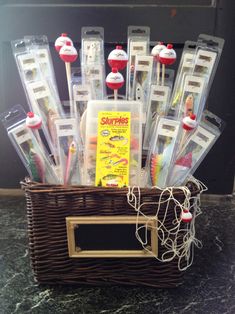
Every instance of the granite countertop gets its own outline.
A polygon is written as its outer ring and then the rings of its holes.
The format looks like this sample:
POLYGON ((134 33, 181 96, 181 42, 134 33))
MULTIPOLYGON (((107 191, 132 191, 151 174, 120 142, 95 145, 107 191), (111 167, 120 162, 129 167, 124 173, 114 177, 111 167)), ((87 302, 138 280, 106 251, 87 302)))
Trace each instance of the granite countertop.
POLYGON ((0 307, 0 314, 17 313, 38 313, 42 314, 59 313, 92 313, 136 313, 164 313, 169 314, 180 313, 205 313, 216 314, 235 313, 235 230, 234 226, 235 218, 235 202, 231 198, 220 202, 203 202, 202 208, 203 214, 198 218, 197 229, 197 237, 202 240, 204 245, 201 250, 195 249, 194 265, 185 273, 183 285, 177 288, 165 289, 157 289, 142 287, 122 287, 118 286, 106 287, 62 286, 39 286, 34 282, 30 266, 27 235, 27 227, 25 202, 23 197, 1 197, 0 202, 0 307))

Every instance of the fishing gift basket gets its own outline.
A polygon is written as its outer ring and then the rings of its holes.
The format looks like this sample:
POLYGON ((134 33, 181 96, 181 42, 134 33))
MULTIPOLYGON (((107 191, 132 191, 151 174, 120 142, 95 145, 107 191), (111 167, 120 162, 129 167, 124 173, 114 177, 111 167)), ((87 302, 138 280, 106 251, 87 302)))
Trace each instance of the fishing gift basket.
POLYGON ((31 178, 20 183, 26 195, 30 257, 35 280, 42 284, 71 284, 108 285, 112 284, 141 285, 156 287, 173 287, 182 283, 182 273, 193 263, 194 246, 201 247, 201 242, 196 239, 195 222, 200 212, 200 195, 207 188, 192 176, 221 133, 218 126, 212 126, 211 117, 218 122, 219 118, 203 109, 223 47, 223 39, 200 33, 197 42, 186 42, 173 88, 174 71, 166 68, 176 61, 176 53, 171 44, 165 45, 158 43, 149 54, 150 32, 148 27, 128 26, 128 54, 119 45, 109 54, 108 63, 112 70, 105 79, 104 40, 104 30, 100 27, 82 27, 81 54, 81 72, 71 69, 71 63, 77 59, 78 53, 67 33, 62 35, 55 41, 55 47, 65 64, 69 96, 69 110, 64 110, 59 96, 47 38, 43 36, 28 36, 12 42, 13 53, 31 110, 27 115, 21 105, 15 106, 1 117, 7 133, 31 178), (126 96, 118 96, 118 90, 125 84, 121 72, 126 66, 126 96), (106 85, 114 91, 113 99, 106 95, 106 85), (142 159, 142 148, 145 154, 146 164, 142 159))

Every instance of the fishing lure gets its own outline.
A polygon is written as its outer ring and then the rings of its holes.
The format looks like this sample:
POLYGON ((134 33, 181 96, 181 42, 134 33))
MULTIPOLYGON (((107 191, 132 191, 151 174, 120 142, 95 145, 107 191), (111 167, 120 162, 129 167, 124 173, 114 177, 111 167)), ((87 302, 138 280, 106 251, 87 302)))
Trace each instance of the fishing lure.
POLYGON ((78 163, 78 152, 77 145, 75 141, 72 141, 69 147, 68 155, 67 157, 65 173, 64 182, 65 185, 70 184, 71 184, 72 178, 75 172, 79 170, 77 169, 78 163))
POLYGON ((45 166, 43 161, 39 154, 38 155, 32 147, 29 152, 28 161, 29 159, 29 166, 32 176, 33 180, 39 182, 45 183, 45 166))
POLYGON ((151 155, 150 168, 150 174, 151 182, 152 186, 156 186, 159 176, 161 170, 163 165, 162 164, 163 158, 162 154, 153 154, 151 155))
POLYGON ((186 99, 185 102, 185 109, 184 116, 191 116, 189 115, 193 114, 194 104, 194 98, 192 94, 189 94, 186 99))

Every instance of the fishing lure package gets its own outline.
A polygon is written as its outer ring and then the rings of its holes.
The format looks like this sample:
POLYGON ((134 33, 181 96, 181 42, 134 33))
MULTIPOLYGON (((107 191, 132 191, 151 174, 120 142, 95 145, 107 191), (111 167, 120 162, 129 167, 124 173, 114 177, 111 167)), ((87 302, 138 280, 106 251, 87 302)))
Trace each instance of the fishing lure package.
POLYGON ((62 115, 62 109, 61 104, 56 91, 51 83, 42 73, 40 65, 39 60, 34 51, 30 51, 26 46, 25 40, 17 40, 12 42, 12 46, 13 52, 16 62, 20 76, 28 101, 31 110, 37 114, 42 117, 42 128, 52 154, 56 154, 54 142, 54 137, 51 131, 50 122, 52 115, 57 117, 62 115))
POLYGON ((58 118, 62 116, 61 112, 59 112, 57 103, 51 94, 50 86, 48 84, 46 80, 39 80, 41 81, 32 82, 27 85, 28 94, 30 101, 31 106, 31 110, 37 114, 42 118, 42 127, 44 134, 46 138, 52 154, 57 156, 55 140, 56 141, 54 130, 54 126, 53 123, 54 119, 58 118))
POLYGON ((128 56, 128 60, 126 72, 126 95, 127 99, 133 99, 134 95, 135 94, 133 90, 134 86, 134 75, 136 60, 136 56, 148 56, 149 54, 150 31, 150 28, 145 26, 129 26, 128 29, 128 45, 127 50, 128 56))
POLYGON ((172 170, 169 182, 170 186, 177 186, 184 185, 189 177, 194 174, 194 173, 217 140, 224 128, 224 122, 219 118, 217 116, 206 110, 203 113, 202 119, 198 126, 193 133, 188 139, 183 146, 177 157, 172 170))
POLYGON ((91 88, 89 84, 74 84, 73 87, 73 91, 74 109, 74 113, 76 118, 81 117, 86 109, 88 101, 92 99, 91 92, 91 88))
POLYGON ((177 116, 178 112, 179 112, 179 108, 182 95, 183 83, 183 78, 187 75, 185 74, 189 74, 189 75, 193 73, 194 62, 196 54, 197 42, 191 41, 186 41, 184 47, 181 58, 177 73, 175 80, 174 86, 170 102, 169 111, 168 115, 173 116, 177 116))
POLYGON ((132 99, 140 101, 143 103, 143 111, 146 116, 147 108, 147 102, 149 97, 151 80, 152 80, 153 62, 153 57, 151 56, 138 56, 137 54, 136 58, 134 74, 133 87, 133 91, 132 89, 133 94, 132 99))
POLYGON ((164 188, 168 186, 169 182, 169 176, 171 172, 171 168, 173 167, 176 153, 177 151, 177 145, 179 142, 181 134, 181 121, 176 119, 169 118, 159 117, 155 128, 151 138, 146 164, 146 171, 147 187, 156 186, 160 188, 164 188))
POLYGON ((92 95, 93 99, 104 99, 106 95, 105 80, 105 73, 104 50, 104 29, 101 27, 82 27, 82 32, 81 55, 81 62, 82 76, 83 84, 91 84, 92 95))
POLYGON ((151 85, 150 94, 148 101, 147 114, 145 130, 144 136, 143 149, 146 150, 149 148, 149 144, 151 135, 153 133, 156 123, 158 117, 161 116, 166 116, 169 104, 173 82, 174 75, 174 71, 172 70, 166 70, 165 75, 165 85, 151 85))
POLYGON ((65 185, 77 185, 81 184, 82 180, 83 158, 83 151, 79 133, 77 120, 74 118, 66 118, 61 119, 56 119, 54 123, 55 123, 56 134, 57 142, 57 148, 59 159, 60 171, 60 175, 61 183, 65 185))
POLYGON ((24 40, 25 44, 29 51, 33 53, 36 57, 37 61, 39 64, 42 75, 45 79, 49 80, 53 86, 55 91, 56 94, 57 92, 57 99, 59 99, 59 93, 58 95, 56 80, 53 65, 48 41, 47 36, 43 35, 44 36, 24 36, 24 40))
POLYGON ((88 104, 86 122, 86 139, 85 144, 84 167, 86 171, 84 175, 84 184, 88 185, 121 187, 131 185, 140 185, 140 179, 142 142, 141 144, 142 134, 142 103, 135 101, 121 101, 106 100, 104 101, 89 101, 88 104))
POLYGON ((82 80, 80 74, 80 69, 74 68, 72 68, 72 78, 71 83, 72 87, 73 101, 72 112, 70 112, 70 115, 75 117, 76 119, 80 119, 87 107, 87 105, 88 101, 92 99, 92 95, 91 88, 90 84, 82 84, 82 80))
POLYGON ((200 119, 200 115, 203 109, 204 109, 205 101, 204 103, 205 96, 204 98, 206 84, 206 80, 205 76, 201 76, 193 74, 193 75, 186 74, 184 78, 183 77, 184 84, 182 90, 181 101, 180 101, 178 117, 181 118, 192 115, 192 114, 196 115, 197 118, 200 119))
POLYGON ((193 68, 193 73, 195 74, 199 74, 199 75, 203 74, 207 75, 208 79, 208 83, 207 88, 209 90, 213 81, 218 65, 223 49, 224 43, 224 39, 204 34, 200 34, 198 38, 195 60, 193 68))
POLYGON ((199 75, 205 77, 205 86, 206 86, 202 101, 202 105, 198 113, 199 117, 200 116, 204 108, 205 103, 210 90, 218 65, 220 59, 224 44, 224 39, 204 34, 200 34, 198 38, 196 53, 193 66, 193 75, 199 75))
POLYGON ((43 183, 58 184, 59 182, 55 171, 55 167, 45 149, 42 149, 36 137, 33 132, 26 124, 26 114, 23 109, 20 105, 16 105, 9 111, 1 115, 1 120, 5 128, 12 143, 29 174, 31 179, 34 181, 43 183))

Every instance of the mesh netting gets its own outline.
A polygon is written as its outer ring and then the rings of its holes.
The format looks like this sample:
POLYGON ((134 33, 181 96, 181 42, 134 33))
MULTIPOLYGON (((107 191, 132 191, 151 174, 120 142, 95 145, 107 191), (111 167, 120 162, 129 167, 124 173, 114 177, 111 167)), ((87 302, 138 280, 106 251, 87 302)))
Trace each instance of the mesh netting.
MULTIPOLYGON (((175 187, 168 187, 164 189, 160 189, 162 191, 159 197, 159 201, 153 202, 145 202, 141 203, 141 195, 140 188, 135 186, 129 187, 127 195, 127 200, 130 206, 134 208, 137 214, 136 225, 136 237, 141 244, 143 248, 151 254, 158 260, 162 262, 168 262, 177 257, 178 259, 178 267, 180 271, 185 270, 192 265, 194 257, 194 247, 202 248, 202 243, 196 237, 195 224, 196 218, 201 214, 200 203, 200 194, 208 189, 202 182, 191 176, 190 181, 194 183, 200 192, 196 196, 192 196, 188 186, 177 187, 184 195, 184 200, 182 203, 174 197, 174 193, 175 187), (164 253, 159 256, 154 255, 154 253, 148 249, 147 241, 148 223, 154 219, 156 220, 156 233, 160 244, 164 249, 164 253), (182 223, 181 215, 186 208, 192 215, 192 220, 187 223, 182 223), (149 205, 156 207, 154 215, 149 216, 143 213, 142 208, 149 205), (166 227, 165 221, 167 220, 168 212, 174 210, 174 218, 170 228, 166 227), (147 221, 143 226, 143 223, 139 224, 139 217, 144 217, 147 221), (164 214, 159 216, 159 211, 164 207, 164 214)), ((159 189, 158 187, 151 187, 155 188, 159 189)))

